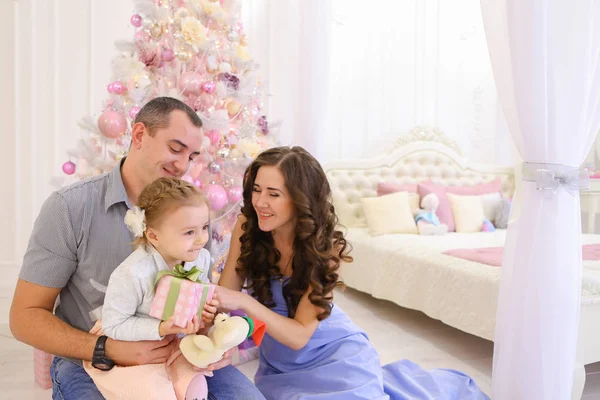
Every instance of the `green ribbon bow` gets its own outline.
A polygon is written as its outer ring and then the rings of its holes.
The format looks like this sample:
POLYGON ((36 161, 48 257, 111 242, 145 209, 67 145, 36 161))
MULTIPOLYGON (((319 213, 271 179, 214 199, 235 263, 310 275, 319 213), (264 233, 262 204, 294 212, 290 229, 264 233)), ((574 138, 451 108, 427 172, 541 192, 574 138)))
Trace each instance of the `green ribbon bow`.
MULTIPOLYGON (((195 266, 188 271, 187 272, 181 264, 176 264, 172 270, 163 270, 158 272, 155 282, 155 286, 161 278, 168 275, 173 276, 170 285, 162 315, 162 320, 167 321, 173 314, 180 291, 182 280, 188 280, 194 282, 198 282, 198 279, 202 273, 202 270, 200 270, 195 266)), ((205 287, 203 289, 201 302, 197 314, 201 319, 203 309, 206 302, 209 290, 205 287)))
POLYGON ((196 283, 198 279, 202 272, 195 266, 188 271, 187 272, 181 264, 176 264, 172 270, 163 270, 158 272, 155 282, 155 285, 163 276, 170 275, 176 278, 189 280, 196 283))

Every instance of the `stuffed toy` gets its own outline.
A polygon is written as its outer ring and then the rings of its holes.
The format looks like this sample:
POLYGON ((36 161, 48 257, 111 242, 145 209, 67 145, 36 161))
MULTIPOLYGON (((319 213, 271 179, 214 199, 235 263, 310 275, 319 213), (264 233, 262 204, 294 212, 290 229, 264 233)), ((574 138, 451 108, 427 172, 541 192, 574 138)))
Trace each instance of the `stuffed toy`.
POLYGON ((214 325, 210 330, 207 336, 203 335, 187 335, 181 341, 179 346, 182 353, 189 362, 199 368, 206 368, 209 364, 214 363, 220 360, 226 351, 240 344, 247 338, 251 336, 257 346, 259 346, 266 331, 266 326, 264 322, 246 317, 235 316, 231 317, 223 313, 219 313, 215 318, 214 325))
POLYGON ((441 224, 436 214, 436 211, 439 205, 439 199, 435 193, 430 193, 423 197, 421 204, 422 209, 416 214, 415 221, 417 224, 418 230, 421 235, 440 235, 448 232, 448 228, 446 224, 441 224))
POLYGON ((485 219, 482 225, 481 231, 484 232, 495 232, 496 229, 492 222, 486 219, 485 219))

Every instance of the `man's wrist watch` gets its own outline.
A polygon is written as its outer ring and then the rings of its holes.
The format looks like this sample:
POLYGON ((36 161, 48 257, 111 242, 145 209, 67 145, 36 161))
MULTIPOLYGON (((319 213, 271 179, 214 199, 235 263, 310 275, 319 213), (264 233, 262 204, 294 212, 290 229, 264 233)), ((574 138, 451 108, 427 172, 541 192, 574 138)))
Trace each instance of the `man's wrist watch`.
POLYGON ((109 371, 114 367, 115 363, 106 356, 105 347, 107 336, 103 335, 98 338, 95 346, 92 361, 92 366, 97 369, 104 371, 109 371))

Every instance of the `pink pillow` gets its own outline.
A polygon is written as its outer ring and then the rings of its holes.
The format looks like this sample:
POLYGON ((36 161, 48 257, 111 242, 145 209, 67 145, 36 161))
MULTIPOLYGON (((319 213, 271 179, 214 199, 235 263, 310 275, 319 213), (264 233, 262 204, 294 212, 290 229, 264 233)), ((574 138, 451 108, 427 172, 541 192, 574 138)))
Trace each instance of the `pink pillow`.
POLYGON ((378 183, 377 188, 377 196, 381 196, 389 194, 398 192, 402 192, 417 193, 417 184, 400 184, 396 183, 382 182, 383 183, 378 183))
POLYGON ((439 200, 439 205, 436 213, 440 222, 448 226, 448 232, 455 232, 455 224, 451 206, 446 193, 446 188, 442 185, 436 184, 430 181, 426 181, 418 184, 418 193, 421 199, 428 194, 435 193, 439 200))
POLYGON ((491 193, 501 193, 502 187, 502 182, 500 178, 493 180, 493 181, 476 185, 468 186, 450 186, 446 187, 446 192, 459 195, 481 195, 491 193))

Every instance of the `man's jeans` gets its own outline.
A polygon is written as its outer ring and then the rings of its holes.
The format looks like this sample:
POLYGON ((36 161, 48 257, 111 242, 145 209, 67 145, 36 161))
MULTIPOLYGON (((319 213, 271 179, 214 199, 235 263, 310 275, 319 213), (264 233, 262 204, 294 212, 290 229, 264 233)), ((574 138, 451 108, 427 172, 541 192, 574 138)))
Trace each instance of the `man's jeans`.
MULTIPOLYGON (((54 400, 78 400, 82 399, 89 400, 104 399, 89 376, 85 371, 82 366, 71 361, 60 357, 54 357, 51 367, 51 376, 53 384, 53 395, 52 396, 54 400)), ((207 377, 208 389, 209 391, 208 400, 264 400, 264 397, 245 375, 233 366, 229 366, 213 372, 214 377, 207 377)))

